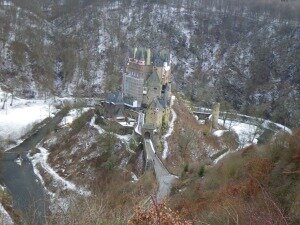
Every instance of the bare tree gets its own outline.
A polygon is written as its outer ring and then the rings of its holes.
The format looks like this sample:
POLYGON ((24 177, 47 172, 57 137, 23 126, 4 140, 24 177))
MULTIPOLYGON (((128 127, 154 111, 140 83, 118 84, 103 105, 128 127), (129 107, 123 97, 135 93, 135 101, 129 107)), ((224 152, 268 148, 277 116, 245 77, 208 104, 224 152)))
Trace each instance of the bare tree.
POLYGON ((4 97, 3 102, 2 109, 5 109, 5 106, 8 99, 8 93, 4 93, 4 97))

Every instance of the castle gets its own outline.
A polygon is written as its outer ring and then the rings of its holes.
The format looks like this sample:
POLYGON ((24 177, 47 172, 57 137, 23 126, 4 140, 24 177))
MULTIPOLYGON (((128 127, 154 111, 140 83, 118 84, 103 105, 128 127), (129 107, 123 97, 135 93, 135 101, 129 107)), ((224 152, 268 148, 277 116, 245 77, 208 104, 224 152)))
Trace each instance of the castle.
POLYGON ((152 53, 150 49, 140 48, 133 48, 130 52, 128 61, 126 71, 123 75, 122 90, 122 97, 124 104, 130 107, 142 110, 145 114, 145 120, 144 127, 151 130, 156 129, 160 129, 163 125, 168 123, 169 120, 171 96, 171 78, 170 55, 167 50, 160 50, 162 51, 152 53))

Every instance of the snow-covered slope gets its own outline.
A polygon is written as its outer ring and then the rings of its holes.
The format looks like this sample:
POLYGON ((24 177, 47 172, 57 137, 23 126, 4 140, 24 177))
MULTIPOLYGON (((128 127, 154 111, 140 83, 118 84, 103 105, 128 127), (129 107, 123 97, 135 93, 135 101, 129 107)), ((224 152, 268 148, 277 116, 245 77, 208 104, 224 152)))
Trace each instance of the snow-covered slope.
POLYGON ((29 131, 30 131, 34 124, 41 122, 44 119, 52 115, 57 111, 53 105, 52 105, 50 100, 46 101, 42 100, 28 100, 24 99, 14 98, 11 106, 11 95, 4 92, 0 90, 0 98, 2 102, 0 110, 0 141, 6 140, 15 141, 19 139, 29 131), (8 99, 4 105, 4 98, 8 99))

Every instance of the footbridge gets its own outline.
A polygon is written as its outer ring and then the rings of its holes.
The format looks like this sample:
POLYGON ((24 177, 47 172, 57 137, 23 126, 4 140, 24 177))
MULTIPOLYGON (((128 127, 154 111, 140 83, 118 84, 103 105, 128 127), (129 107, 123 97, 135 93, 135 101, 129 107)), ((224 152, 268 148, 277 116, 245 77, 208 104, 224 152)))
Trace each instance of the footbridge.
POLYGON ((192 109, 193 114, 197 116, 198 118, 199 119, 204 120, 208 118, 210 118, 208 117, 212 114, 212 110, 207 108, 195 107, 193 108, 192 109))

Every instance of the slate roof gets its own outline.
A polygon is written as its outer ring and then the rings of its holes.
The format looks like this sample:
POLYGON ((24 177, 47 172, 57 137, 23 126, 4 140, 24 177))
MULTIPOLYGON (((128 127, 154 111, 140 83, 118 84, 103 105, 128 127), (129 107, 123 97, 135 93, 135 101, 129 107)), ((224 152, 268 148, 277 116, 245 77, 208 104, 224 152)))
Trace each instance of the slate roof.
POLYGON ((160 84, 160 80, 158 75, 155 69, 151 74, 147 80, 147 85, 152 86, 156 86, 160 84))
POLYGON ((164 107, 160 104, 160 101, 156 98, 150 103, 149 108, 158 109, 159 111, 163 110, 164 107))
POLYGON ((114 92, 116 93, 112 93, 108 94, 107 99, 108 102, 111 102, 117 104, 121 104, 123 103, 123 99, 122 94, 121 92, 114 92))
MULTIPOLYGON (((156 49, 151 49, 154 51, 151 51, 151 63, 152 61, 155 66, 163 66, 164 61, 165 62, 169 62, 170 60, 170 51, 167 49, 160 50, 156 49)), ((139 47, 138 47, 136 52, 135 59, 139 60, 146 61, 147 55, 147 48, 139 47)), ((135 48, 131 48, 129 51, 129 56, 133 58, 134 56, 134 54, 135 48)))

